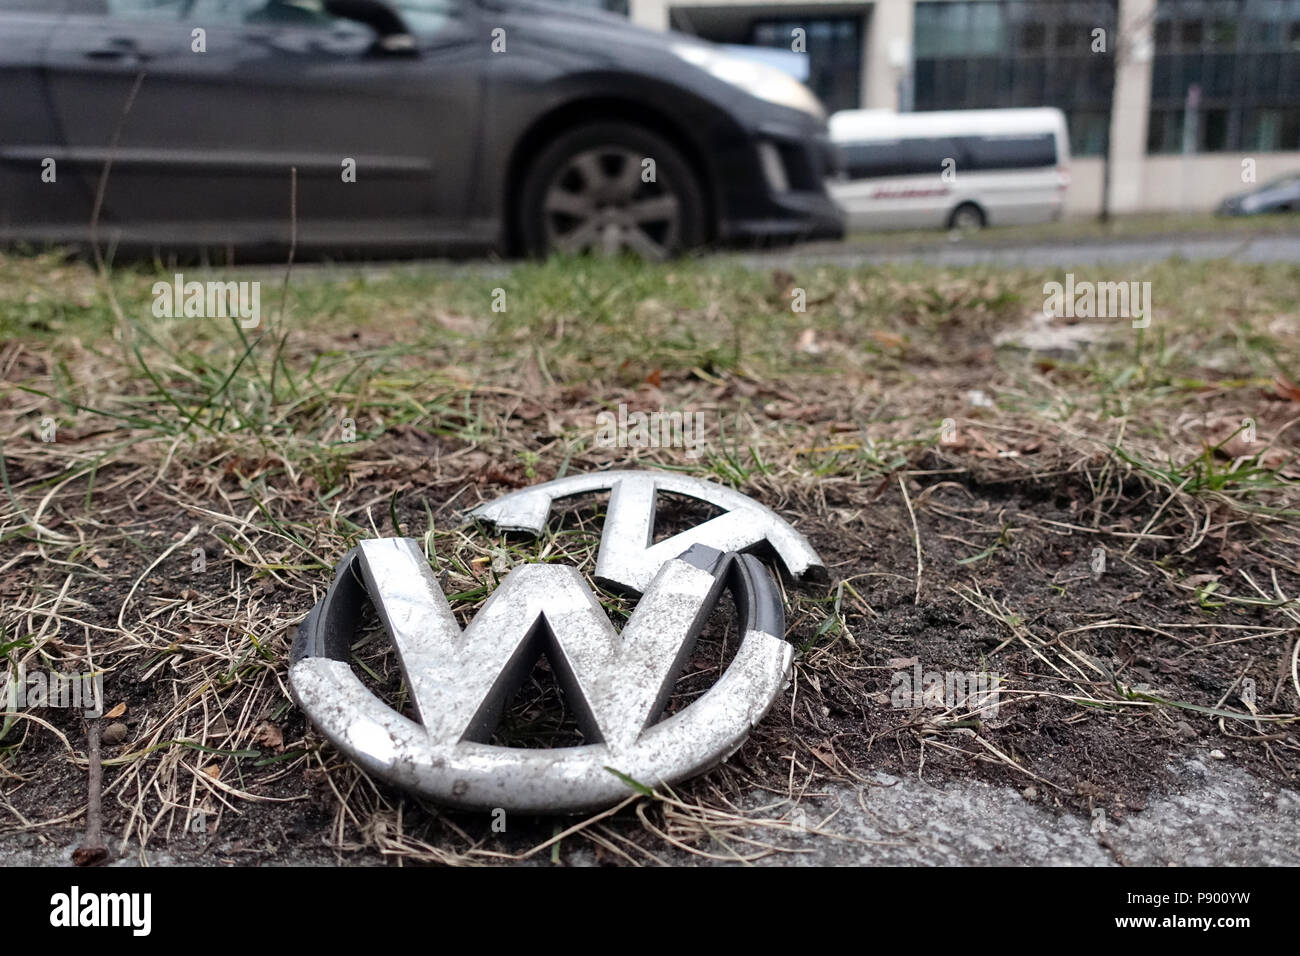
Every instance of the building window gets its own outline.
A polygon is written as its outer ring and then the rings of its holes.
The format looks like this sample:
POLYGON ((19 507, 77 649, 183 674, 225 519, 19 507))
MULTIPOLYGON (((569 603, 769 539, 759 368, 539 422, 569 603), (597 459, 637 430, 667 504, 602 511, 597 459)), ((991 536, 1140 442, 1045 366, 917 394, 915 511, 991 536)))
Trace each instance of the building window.
POLYGON ((795 28, 804 30, 809 71, 807 85, 821 100, 828 112, 856 108, 860 102, 862 38, 860 17, 842 17, 818 19, 796 18, 773 18, 758 20, 752 24, 749 42, 755 45, 790 50, 795 28))
POLYGON ((1183 151, 1296 150, 1300 148, 1300 0, 1157 0, 1148 149, 1152 153, 1174 153, 1183 151))
POLYGON ((927 0, 917 3, 914 16, 914 101, 917 110, 1055 106, 1067 113, 1073 152, 1080 155, 1104 154, 1108 137, 1111 94, 1113 85, 1116 0, 927 0), (1093 52, 1095 29, 1105 30, 1105 51, 1093 52))
POLYGON ((1182 110, 1153 110, 1150 115, 1148 126, 1148 153, 1158 153, 1178 152, 1181 148, 1184 114, 1182 110))

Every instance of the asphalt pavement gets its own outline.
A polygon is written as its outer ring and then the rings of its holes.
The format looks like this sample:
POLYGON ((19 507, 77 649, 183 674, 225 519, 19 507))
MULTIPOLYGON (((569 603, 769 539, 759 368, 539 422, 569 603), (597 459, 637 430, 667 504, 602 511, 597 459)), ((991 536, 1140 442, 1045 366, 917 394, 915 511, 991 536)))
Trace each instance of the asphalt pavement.
POLYGON ((1197 261, 1224 259, 1247 263, 1300 263, 1300 235, 1239 235, 1094 239, 1074 241, 1028 242, 999 242, 993 234, 986 238, 939 240, 932 243, 896 248, 878 239, 868 242, 817 243, 737 256, 742 262, 757 267, 790 264, 824 264, 848 267, 865 264, 920 262, 942 267, 966 267, 984 265, 1019 267, 1054 267, 1158 262, 1173 258, 1197 261))

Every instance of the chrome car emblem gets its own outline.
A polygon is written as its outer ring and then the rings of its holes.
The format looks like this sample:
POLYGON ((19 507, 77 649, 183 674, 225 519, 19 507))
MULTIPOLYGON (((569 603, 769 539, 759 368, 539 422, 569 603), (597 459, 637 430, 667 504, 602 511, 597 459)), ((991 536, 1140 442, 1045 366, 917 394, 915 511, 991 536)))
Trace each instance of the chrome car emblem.
POLYGON ((469 515, 507 531, 525 531, 537 534, 543 530, 554 500, 603 490, 611 492, 594 575, 600 582, 641 594, 664 562, 697 542, 722 551, 744 551, 767 541, 793 577, 799 579, 812 569, 822 569, 822 562, 807 540, 775 512, 742 494, 716 484, 676 474, 645 471, 610 471, 558 479, 512 493, 473 509, 469 515), (656 497, 661 492, 693 497, 722 509, 725 513, 652 545, 656 497))
MULTIPOLYGON (((402 538, 364 540, 342 559, 328 593, 299 627, 288 672, 294 695, 309 719, 332 744, 373 776, 440 802, 465 808, 537 813, 571 813, 608 806, 634 792, 628 779, 650 786, 676 782, 708 769, 734 752, 776 699, 789 673, 794 652, 784 640, 784 609, 770 573, 755 556, 716 548, 698 540, 670 541, 639 549, 611 547, 611 528, 643 528, 645 522, 620 521, 612 498, 600 550, 614 581, 643 592, 620 635, 576 569, 558 564, 526 564, 511 571, 462 633, 418 541, 402 538), (584 745, 549 749, 505 747, 488 743, 504 710, 541 655, 545 653, 584 732, 584 745), (712 688, 683 709, 661 720, 676 680, 723 591, 731 594, 742 639, 734 659, 712 688), (403 671, 416 719, 403 716, 372 693, 348 666, 356 628, 368 596, 390 637, 403 671), (686 547, 662 559, 641 586, 645 554, 673 541, 686 547)), ((623 504, 641 499, 647 475, 662 489, 702 497, 706 492, 736 510, 745 508, 764 518, 755 525, 715 524, 727 547, 769 539, 789 568, 821 565, 815 553, 782 519, 741 495, 686 478, 617 471, 604 477, 623 504)), ((544 523, 551 499, 603 486, 554 482, 528 490, 546 493, 535 500, 511 494, 478 511, 544 523), (491 508, 513 500, 520 507, 494 513, 491 508)), ((696 527, 676 538, 698 538, 696 527)))

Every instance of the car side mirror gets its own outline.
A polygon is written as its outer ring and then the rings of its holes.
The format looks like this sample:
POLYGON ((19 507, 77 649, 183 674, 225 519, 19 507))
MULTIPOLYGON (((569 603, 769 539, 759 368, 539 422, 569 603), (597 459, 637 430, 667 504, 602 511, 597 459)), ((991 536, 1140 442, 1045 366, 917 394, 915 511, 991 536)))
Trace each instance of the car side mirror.
POLYGON ((376 33, 375 51, 383 54, 412 55, 418 53, 415 39, 405 21, 398 11, 380 0, 324 0, 323 7, 326 13, 339 18, 358 22, 370 27, 376 33))

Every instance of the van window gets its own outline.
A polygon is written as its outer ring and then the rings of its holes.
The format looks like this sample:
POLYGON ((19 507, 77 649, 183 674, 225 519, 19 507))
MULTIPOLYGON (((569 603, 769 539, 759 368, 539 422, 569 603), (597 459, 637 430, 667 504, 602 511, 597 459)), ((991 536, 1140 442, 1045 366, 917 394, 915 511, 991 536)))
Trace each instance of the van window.
POLYGON ((1053 133, 986 136, 936 137, 842 144, 849 179, 864 179, 895 176, 941 174, 948 159, 953 159, 957 171, 986 171, 1049 167, 1058 164, 1056 137, 1053 133))
POLYGON ((1057 165, 1056 137, 1050 133, 1040 134, 961 138, 965 156, 964 168, 968 170, 989 170, 1031 168, 1057 165))
POLYGON ((950 138, 917 138, 868 143, 844 144, 843 148, 848 176, 852 179, 863 179, 880 177, 931 174, 938 176, 943 172, 945 160, 952 159, 961 169, 962 159, 957 142, 950 138))

